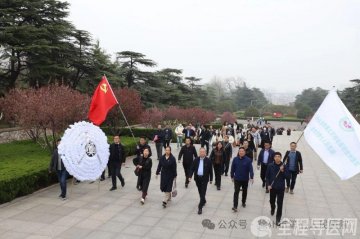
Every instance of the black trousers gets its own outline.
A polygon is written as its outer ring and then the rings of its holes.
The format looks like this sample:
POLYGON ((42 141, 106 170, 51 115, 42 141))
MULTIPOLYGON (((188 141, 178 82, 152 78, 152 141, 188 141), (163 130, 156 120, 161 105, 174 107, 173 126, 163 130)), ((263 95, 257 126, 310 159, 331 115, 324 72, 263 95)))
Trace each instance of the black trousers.
POLYGON ((284 194, 284 189, 271 189, 270 192, 270 200, 271 210, 275 210, 275 199, 277 203, 276 220, 278 222, 279 222, 281 218, 282 214, 282 210, 284 194))
POLYGON ((206 194, 208 182, 208 179, 203 178, 205 177, 199 177, 198 175, 195 179, 196 185, 197 186, 200 198, 200 201, 198 207, 200 209, 202 209, 206 202, 206 194))
POLYGON ((163 143, 155 143, 157 154, 157 159, 159 160, 160 159, 162 155, 162 151, 163 143))
POLYGON ((183 161, 183 166, 186 180, 185 178, 185 184, 187 185, 189 184, 189 180, 188 180, 190 173, 192 164, 190 163, 184 163, 183 161))
POLYGON ((286 184, 288 188, 290 185, 290 189, 293 190, 295 186, 297 176, 297 172, 295 171, 289 171, 290 173, 290 177, 288 178, 286 178, 286 184))
POLYGON ((239 196, 240 188, 242 188, 242 203, 246 203, 247 194, 248 184, 248 180, 246 181, 242 181, 234 180, 234 193, 233 202, 234 208, 237 208, 238 206, 238 200, 239 196))
POLYGON ((206 145, 206 155, 210 154, 209 153, 209 142, 207 141, 208 142, 202 141, 201 142, 201 147, 205 147, 206 145))
POLYGON ((266 178, 266 173, 268 165, 263 163, 261 163, 261 165, 260 176, 263 183, 265 183, 266 188, 267 186, 266 181, 265 176, 266 178))
POLYGON ((166 148, 166 147, 170 146, 170 141, 172 140, 168 139, 170 140, 164 140, 164 146, 163 144, 164 148, 165 150, 166 148))
POLYGON ((111 169, 112 185, 113 187, 117 187, 117 181, 116 177, 118 177, 121 183, 124 183, 124 178, 122 176, 120 170, 121 172, 121 164, 111 164, 111 169))
POLYGON ((227 174, 228 174, 230 162, 230 157, 226 157, 226 158, 223 164, 223 169, 226 175, 227 174))
POLYGON ((222 169, 222 167, 223 169, 222 164, 213 164, 215 177, 215 184, 219 189, 221 186, 221 179, 222 169))

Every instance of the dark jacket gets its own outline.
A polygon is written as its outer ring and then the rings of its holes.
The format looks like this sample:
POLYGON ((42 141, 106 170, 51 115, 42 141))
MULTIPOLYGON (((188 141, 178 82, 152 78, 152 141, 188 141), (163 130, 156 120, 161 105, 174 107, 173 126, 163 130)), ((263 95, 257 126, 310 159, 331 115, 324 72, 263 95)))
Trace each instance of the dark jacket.
POLYGON ((276 135, 275 130, 273 127, 271 127, 270 132, 270 140, 273 141, 273 137, 276 135))
POLYGON ((153 138, 154 139, 156 135, 158 136, 157 141, 156 139, 155 143, 163 143, 164 141, 164 131, 160 129, 159 129, 154 133, 153 138))
POLYGON ((203 129, 200 134, 199 136, 201 137, 200 140, 201 142, 205 143, 206 141, 209 142, 210 138, 211 140, 212 134, 210 133, 211 132, 206 129, 205 130, 203 129))
POLYGON ((188 147, 187 145, 183 145, 181 149, 178 156, 178 161, 180 161, 183 156, 183 164, 191 165, 193 161, 197 156, 196 148, 192 145, 191 145, 188 147))
POLYGON ((249 147, 244 151, 246 152, 246 156, 252 160, 253 160, 253 150, 249 147))
POLYGON ((227 142, 224 141, 224 149, 227 161, 228 159, 229 161, 232 156, 232 147, 231 143, 227 142))
MULTIPOLYGON (((58 149, 56 149, 58 148, 54 149, 51 159, 49 167, 49 171, 57 172, 55 171, 57 171, 57 167, 59 158, 58 149)), ((61 170, 67 169, 65 167, 62 160, 61 162, 61 170)))
POLYGON ((280 166, 284 164, 281 161, 279 165, 278 165, 274 162, 272 162, 272 163, 268 165, 266 173, 266 181, 269 186, 272 184, 272 188, 279 190, 284 190, 285 188, 285 179, 289 177, 289 174, 287 169, 286 168, 285 166, 284 171, 285 172, 280 172, 278 176, 276 177, 280 169, 280 166))
POLYGON ((172 132, 173 134, 172 129, 168 128, 166 128, 163 130, 164 134, 163 132, 164 138, 164 140, 171 140, 172 138, 172 132))
POLYGON ((270 135, 270 133, 268 129, 264 130, 266 131, 262 130, 260 134, 260 135, 262 143, 262 144, 266 141, 270 142, 272 141, 270 135))
POLYGON ((145 143, 144 145, 138 144, 135 151, 138 158, 139 157, 143 154, 144 149, 147 148, 149 149, 149 156, 150 158, 152 156, 152 152, 150 147, 149 145, 145 143))
MULTIPOLYGON (((298 151, 296 151, 295 163, 296 165, 296 171, 298 174, 300 170, 303 170, 302 157, 301 153, 298 151)), ((289 158, 288 156, 290 151, 287 151, 285 154, 283 162, 289 170, 289 161, 288 163, 289 158)))
POLYGON ((141 171, 140 169, 140 174, 143 179, 147 178, 150 179, 151 177, 152 160, 150 157, 146 158, 141 157, 141 159, 139 161, 139 165, 142 166, 141 171))
POLYGON ((123 145, 121 144, 118 145, 119 149, 117 157, 116 154, 116 144, 114 143, 113 142, 110 146, 110 150, 109 163, 110 163, 122 166, 120 165, 123 163, 125 163, 126 157, 126 153, 123 145))
MULTIPOLYGON (((212 164, 209 158, 205 156, 203 165, 204 165, 203 173, 203 177, 208 181, 208 180, 213 181, 213 169, 212 164)), ((190 173, 189 177, 191 178, 194 173, 194 179, 197 180, 198 178, 197 172, 199 167, 200 157, 197 157, 193 162, 190 173)))
POLYGON ((183 131, 185 139, 186 138, 188 138, 188 132, 189 130, 189 135, 190 137, 194 137, 195 135, 195 131, 194 130, 185 128, 183 131))
POLYGON ((236 180, 239 181, 248 181, 250 177, 252 180, 254 176, 254 173, 252 163, 252 159, 248 158, 250 157, 245 156, 241 158, 238 156, 234 158, 232 162, 230 176, 236 180))
MULTIPOLYGON (((269 156, 267 164, 269 165, 270 163, 274 162, 274 152, 275 154, 274 150, 270 149, 269 150, 269 156)), ((265 149, 262 149, 259 154, 258 158, 258 162, 257 164, 259 165, 263 163, 263 157, 265 149)))
MULTIPOLYGON (((218 151, 216 150, 218 149, 214 148, 211 153, 210 155, 210 159, 213 164, 216 164, 215 159, 215 151, 218 151)), ((221 161, 218 163, 222 165, 225 161, 226 159, 226 155, 224 150, 222 149, 224 148, 221 149, 222 153, 221 161)))
POLYGON ((161 171, 161 177, 160 188, 162 192, 171 192, 172 190, 173 182, 175 178, 176 176, 177 178, 177 165, 175 157, 171 154, 169 158, 170 159, 166 159, 165 154, 160 158, 156 173, 156 175, 159 175, 161 171))

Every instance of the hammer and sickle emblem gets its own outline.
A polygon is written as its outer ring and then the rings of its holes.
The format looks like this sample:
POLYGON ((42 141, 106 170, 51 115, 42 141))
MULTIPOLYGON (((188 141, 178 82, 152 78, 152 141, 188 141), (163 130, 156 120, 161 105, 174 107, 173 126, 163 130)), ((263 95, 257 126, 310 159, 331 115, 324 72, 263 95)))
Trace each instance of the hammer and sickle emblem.
POLYGON ((101 84, 100 86, 100 90, 101 90, 105 93, 107 93, 108 90, 107 85, 108 84, 101 84))

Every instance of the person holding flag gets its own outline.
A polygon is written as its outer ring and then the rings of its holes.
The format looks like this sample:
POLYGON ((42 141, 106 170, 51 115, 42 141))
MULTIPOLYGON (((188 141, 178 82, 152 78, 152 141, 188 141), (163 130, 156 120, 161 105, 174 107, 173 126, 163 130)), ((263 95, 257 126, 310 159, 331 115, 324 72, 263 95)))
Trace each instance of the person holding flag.
POLYGON ((266 173, 266 180, 267 188, 270 192, 270 196, 271 214, 273 216, 275 212, 275 200, 277 201, 276 224, 278 226, 280 226, 280 222, 282 214, 282 210, 284 194, 285 190, 285 180, 289 177, 287 168, 283 164, 281 160, 282 156, 280 152, 274 152, 274 162, 268 165, 266 173))

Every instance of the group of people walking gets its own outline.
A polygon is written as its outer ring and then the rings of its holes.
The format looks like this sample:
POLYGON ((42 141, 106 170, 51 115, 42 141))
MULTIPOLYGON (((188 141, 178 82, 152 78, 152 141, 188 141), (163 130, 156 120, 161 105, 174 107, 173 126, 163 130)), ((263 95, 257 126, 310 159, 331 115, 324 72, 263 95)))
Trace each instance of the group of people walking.
MULTIPOLYGON (((185 187, 187 189, 193 177, 196 184, 200 198, 198 206, 198 214, 202 214, 202 210, 206 203, 206 197, 207 185, 215 180, 214 184, 217 190, 221 190, 221 178, 229 175, 234 185, 233 205, 232 210, 237 213, 240 190, 242 191, 241 206, 246 207, 248 186, 254 182, 254 176, 253 161, 260 172, 260 177, 265 193, 270 193, 270 211, 273 216, 276 208, 276 223, 280 224, 284 194, 289 192, 293 195, 297 174, 303 172, 302 157, 300 152, 296 150, 296 142, 290 143, 290 149, 285 154, 283 159, 281 152, 275 152, 272 148, 273 133, 271 127, 266 126, 260 130, 255 126, 249 127, 235 157, 233 157, 234 145, 229 139, 235 132, 224 132, 224 139, 211 143, 212 132, 204 127, 200 134, 201 147, 198 153, 194 145, 195 132, 190 124, 185 128, 178 126, 175 130, 178 139, 181 143, 177 145, 180 150, 176 161, 170 146, 173 131, 169 127, 162 129, 160 124, 153 138, 157 153, 156 179, 160 174, 160 190, 165 194, 161 205, 166 208, 171 199, 176 187, 177 169, 177 161, 183 165, 185 176, 185 187), (182 137, 186 138, 183 146, 182 137), (259 146, 262 150, 257 154, 259 146), (161 154, 164 147, 165 153, 161 154), (208 158, 210 148, 211 152, 208 158)), ((153 165, 151 148, 147 143, 145 137, 141 137, 136 147, 136 156, 133 160, 135 167, 134 172, 137 177, 136 188, 142 192, 140 202, 144 204, 147 196, 152 174, 153 165)), ((112 178, 112 186, 109 191, 117 190, 117 177, 120 181, 121 187, 125 187, 125 181, 121 174, 121 167, 125 162, 126 154, 119 135, 114 135, 113 142, 110 146, 109 173, 112 178)), ((66 180, 64 186, 64 167, 58 154, 55 150, 49 167, 58 173, 61 189, 61 198, 66 196, 66 180)))

